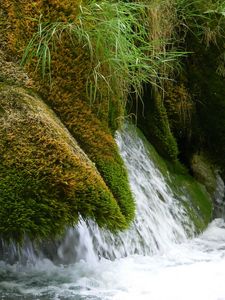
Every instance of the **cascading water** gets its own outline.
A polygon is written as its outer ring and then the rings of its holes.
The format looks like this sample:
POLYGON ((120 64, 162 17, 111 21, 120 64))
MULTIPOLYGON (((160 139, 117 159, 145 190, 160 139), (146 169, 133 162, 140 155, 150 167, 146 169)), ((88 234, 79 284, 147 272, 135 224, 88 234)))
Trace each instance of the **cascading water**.
POLYGON ((105 300, 113 299, 124 300, 128 299, 177 300, 220 300, 225 299, 225 288, 223 281, 225 274, 225 225, 222 219, 215 220, 203 234, 197 238, 190 239, 194 230, 193 226, 180 202, 176 198, 160 172, 150 159, 148 151, 132 126, 128 126, 124 132, 118 134, 117 139, 118 145, 128 170, 131 187, 137 203, 136 218, 130 229, 126 232, 114 235, 105 230, 101 230, 91 220, 85 223, 82 219, 76 229, 69 229, 62 241, 54 244, 43 245, 42 249, 37 249, 29 241, 20 252, 13 244, 9 247, 2 244, 2 256, 5 260, 0 261, 0 299, 47 299, 86 299, 105 300))
POLYGON ((192 232, 192 224, 182 207, 174 196, 172 191, 166 183, 162 175, 149 158, 149 155, 141 139, 138 139, 135 128, 127 125, 127 129, 117 135, 117 142, 122 156, 128 170, 129 178, 133 194, 137 200, 136 207, 136 217, 133 224, 129 230, 116 236, 107 231, 100 230, 97 225, 90 221, 86 224, 82 220, 76 232, 77 238, 73 239, 75 235, 74 230, 70 229, 65 239, 58 250, 61 258, 67 257, 72 244, 73 254, 69 256, 74 258, 77 251, 84 255, 78 255, 79 260, 81 257, 87 261, 90 253, 97 253, 99 257, 103 257, 111 259, 119 258, 135 254, 148 255, 167 250, 174 243, 184 241, 187 237, 186 232, 192 232))

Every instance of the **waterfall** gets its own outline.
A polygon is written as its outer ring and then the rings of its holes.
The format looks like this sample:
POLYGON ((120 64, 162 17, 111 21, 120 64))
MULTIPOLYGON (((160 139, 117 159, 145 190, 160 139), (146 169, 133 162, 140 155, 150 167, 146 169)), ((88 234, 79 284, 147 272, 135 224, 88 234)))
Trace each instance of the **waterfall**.
MULTIPOLYGON (((120 152, 128 171, 129 179, 131 188, 136 201, 136 217, 130 229, 124 232, 115 235, 106 230, 100 229, 93 221, 89 220, 85 222, 80 217, 80 223, 74 228, 68 229, 66 234, 61 241, 45 243, 41 248, 36 249, 28 240, 22 250, 18 250, 14 244, 8 247, 7 258, 10 261, 17 259, 21 261, 34 261, 38 258, 48 257, 56 263, 70 264, 83 259, 90 262, 95 262, 101 257, 112 259, 119 258, 135 254, 150 255, 167 250, 175 243, 179 243, 187 239, 187 232, 193 232, 193 226, 180 202, 174 195, 171 189, 157 167, 151 159, 150 154, 143 141, 138 135, 134 126, 127 124, 123 130, 117 133, 116 139, 120 152)), ((4 250, 6 248, 2 242, 4 250)))
MULTIPOLYGON (((181 204, 174 194, 157 167, 152 161, 149 153, 142 140, 138 135, 134 126, 127 124, 125 129, 117 134, 116 139, 120 152, 128 171, 131 188, 136 201, 136 217, 130 229, 125 232, 114 235, 105 230, 101 230, 94 222, 90 221, 86 223, 81 220, 81 223, 75 231, 69 229, 68 233, 71 238, 76 231, 77 239, 73 240, 67 236, 59 247, 61 260, 64 256, 68 257, 68 243, 71 250, 71 239, 72 241, 72 248, 80 253, 78 257, 86 260, 90 259, 90 252, 96 256, 113 259, 135 254, 150 255, 167 250, 175 243, 179 243, 187 239, 187 232, 193 232, 193 225, 181 204)), ((93 255, 91 255, 91 260, 93 260, 93 255)))

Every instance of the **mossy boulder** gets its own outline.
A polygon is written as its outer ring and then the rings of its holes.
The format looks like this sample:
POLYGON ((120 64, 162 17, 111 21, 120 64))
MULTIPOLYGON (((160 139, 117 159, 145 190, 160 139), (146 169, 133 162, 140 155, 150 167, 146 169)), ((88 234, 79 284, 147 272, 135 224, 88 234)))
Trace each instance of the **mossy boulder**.
POLYGON ((51 110, 35 95, 20 87, 10 86, 1 83, 0 88, 0 176, 0 236, 6 239, 20 240, 26 235, 33 239, 56 236, 62 233, 66 227, 76 224, 80 215, 85 218, 92 218, 101 226, 107 227, 113 231, 126 228, 127 223, 115 199, 94 165, 84 153, 73 138, 51 110))
POLYGON ((74 137, 75 137, 79 144, 88 156, 94 163, 118 203, 122 212, 125 217, 128 225, 133 220, 135 211, 135 205, 128 181, 128 175, 123 161, 120 155, 115 141, 110 132, 95 115, 89 106, 85 101, 81 101, 79 98, 75 99, 72 96, 62 101, 57 97, 53 100, 55 110, 74 137))
MULTIPOLYGON (((103 89, 101 99, 96 96, 95 103, 91 104, 87 92, 87 78, 90 77, 90 71, 93 67, 93 63, 87 50, 84 44, 74 41, 72 43, 65 31, 60 36, 60 40, 51 51, 51 83, 48 76, 43 80, 42 75, 37 66, 37 61, 34 59, 25 67, 34 84, 32 86, 42 97, 45 101, 54 111, 76 140, 87 155, 94 163, 113 195, 120 207, 125 217, 128 225, 133 220, 135 212, 135 204, 131 193, 126 170, 123 162, 121 158, 115 141, 111 133, 116 131, 117 117, 121 114, 122 107, 116 104, 122 101, 112 98, 109 103, 107 97, 104 100, 104 94, 108 95, 107 90, 104 92, 104 86, 100 88, 103 89)), ((34 32, 38 31, 38 20, 41 14, 43 22, 53 22, 58 21, 67 22, 76 21, 76 16, 79 9, 80 1, 75 1, 71 0, 61 1, 57 0, 46 4, 39 0, 31 4, 30 1, 14 1, 7 1, 2 5, 5 15, 13 16, 12 21, 8 27, 9 29, 7 35, 9 49, 21 58, 22 55, 34 32)))
MULTIPOLYGON (((28 87, 39 94, 45 102, 56 114, 82 149, 93 163, 93 173, 98 174, 97 177, 93 175, 92 178, 98 178, 91 184, 87 185, 87 175, 80 179, 80 183, 73 183, 76 187, 76 198, 77 204, 76 211, 83 215, 92 217, 101 225, 106 225, 111 229, 123 229, 129 225, 134 218, 135 210, 135 204, 131 192, 125 167, 112 134, 116 129, 117 117, 121 112, 121 108, 117 106, 117 99, 112 99, 109 104, 107 99, 96 99, 95 103, 91 105, 87 92, 87 79, 90 75, 90 71, 93 66, 87 50, 82 43, 71 42, 66 33, 62 33, 59 41, 51 52, 51 83, 47 73, 44 79, 37 65, 36 59, 31 60, 25 68, 29 78, 28 82, 18 81, 19 76, 4 75, 2 82, 28 87), (112 210, 108 207, 108 215, 112 215, 118 224, 118 226, 104 217, 107 204, 112 205, 112 210), (101 205, 101 212, 96 206, 101 205), (94 202, 90 205, 85 203, 94 202)), ((6 0, 0 6, 0 13, 3 17, 3 21, 9 30, 4 31, 4 26, 0 27, 1 35, 4 42, 3 52, 8 58, 16 62, 20 61, 27 45, 34 34, 38 29, 38 21, 42 15, 41 22, 69 22, 74 21, 79 10, 80 1, 69 0, 63 1, 54 1, 46 3, 40 0, 33 2, 27 1, 6 0)), ((54 190, 50 190, 48 194, 54 194, 54 190)), ((36 173, 35 168, 32 174, 36 173)), ((6 68, 6 63, 2 66, 6 68)), ((83 172, 85 173, 85 166, 83 172)))

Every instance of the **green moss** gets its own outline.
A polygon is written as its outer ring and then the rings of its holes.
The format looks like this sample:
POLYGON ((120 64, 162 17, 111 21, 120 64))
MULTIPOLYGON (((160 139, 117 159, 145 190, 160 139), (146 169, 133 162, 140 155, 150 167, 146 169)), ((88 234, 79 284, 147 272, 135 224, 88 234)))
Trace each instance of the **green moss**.
POLYGON ((176 196, 180 199, 186 210, 189 216, 193 222, 195 226, 196 233, 202 232, 207 226, 212 219, 212 209, 213 211, 212 201, 204 186, 199 183, 188 174, 182 174, 176 173, 172 175, 171 180, 172 184, 171 186, 176 196))
POLYGON ((163 103, 161 96, 159 92, 153 92, 151 98, 151 91, 147 90, 145 94, 144 101, 144 117, 139 110, 138 125, 143 131, 148 140, 152 143, 160 154, 166 158, 170 160, 175 161, 177 158, 178 153, 178 149, 176 141, 170 129, 166 110, 163 103))
POLYGON ((62 234, 66 225, 73 224, 78 221, 78 214, 77 212, 72 215, 70 213, 67 205, 65 205, 64 200, 59 201, 58 191, 48 186, 46 182, 40 178, 34 177, 34 174, 29 174, 27 170, 21 170, 10 168, 1 164, 0 169, 0 202, 1 206, 0 213, 0 235, 5 239, 12 239, 20 242, 26 234, 28 236, 32 239, 39 239, 45 237, 53 237, 62 234))
POLYGON ((127 226, 127 222, 118 204, 93 164, 79 147, 75 141, 49 108, 38 98, 30 95, 23 89, 0 84, 0 105, 2 109, 0 116, 0 155, 1 159, 0 166, 0 236, 6 239, 22 240, 25 234, 32 239, 39 239, 47 237, 53 237, 62 233, 66 227, 76 224, 79 214, 84 218, 92 218, 101 226, 106 227, 113 231, 125 229, 127 226))
MULTIPOLYGON (((71 107, 70 103, 67 108, 64 101, 64 105, 60 105, 57 110, 60 114, 61 119, 62 119, 81 146, 84 151, 95 164, 98 170, 102 176, 106 184, 109 188, 117 202, 127 222, 127 227, 134 218, 135 206, 134 201, 131 193, 126 170, 122 159, 119 154, 117 146, 109 131, 101 123, 92 112, 89 106, 85 102, 77 101, 71 107)), ((71 98, 70 100, 72 105, 73 98, 71 98)))
POLYGON ((116 161, 106 161, 100 160, 96 162, 97 167, 100 171, 105 181, 112 192, 115 199, 117 199, 118 204, 122 213, 125 217, 128 224, 134 219, 135 208, 134 201, 131 201, 132 195, 128 183, 127 172, 124 165, 122 160, 118 154, 116 161))
MULTIPOLYGON (((187 83, 185 77, 182 79, 180 75, 180 78, 177 78, 176 81, 169 81, 165 83, 164 92, 164 97, 163 101, 165 106, 169 122, 171 130, 175 137, 178 142, 178 144, 181 139, 183 143, 186 138, 187 141, 190 140, 192 133, 192 125, 195 113, 195 104, 192 99, 187 87, 186 88, 187 83)), ((183 150, 181 145, 179 145, 179 149, 183 150)))
POLYGON ((14 85, 27 86, 29 85, 30 80, 28 76, 22 69, 18 68, 18 67, 15 63, 7 61, 6 58, 5 52, 3 52, 0 48, 0 82, 10 85, 14 85))
MULTIPOLYGON (((90 71, 93 67, 93 62, 88 51, 84 45, 71 40, 65 32, 60 35, 60 41, 54 49, 51 49, 51 58, 52 76, 51 85, 48 80, 44 80, 39 72, 35 72, 37 60, 32 61, 26 67, 27 72, 33 79, 33 83, 32 87, 38 91, 46 102, 54 111, 70 132, 73 137, 78 141, 79 145, 95 165, 101 176, 102 183, 107 190, 105 195, 99 190, 96 195, 93 191, 92 184, 85 189, 87 182, 86 177, 82 179, 80 189, 77 188, 76 192, 79 197, 76 203, 80 203, 79 209, 84 215, 88 215, 96 219, 99 224, 103 224, 107 223, 112 230, 115 228, 121 229, 127 227, 130 223, 134 214, 135 207, 133 198, 131 194, 126 171, 114 140, 112 134, 118 128, 120 121, 118 117, 123 113, 122 101, 113 96, 109 101, 108 86, 104 84, 101 87, 101 96, 98 92, 95 98, 95 102, 91 104, 87 94, 87 82, 90 75, 90 71), (104 216, 104 204, 109 202, 103 199, 111 199, 113 201, 111 213, 107 212, 116 219, 121 217, 121 223, 118 219, 118 226, 113 226, 114 221, 106 220, 104 216), (103 214, 97 209, 100 204, 103 214), (93 201, 96 201, 96 209, 94 206, 93 201), (117 206, 118 212, 114 211, 117 206), (97 199, 102 199, 99 203, 97 199)), ((4 5, 6 13, 12 17, 8 20, 14 20, 8 34, 9 46, 15 55, 22 54, 34 32, 36 32, 38 23, 33 21, 35 17, 37 21, 42 14, 42 22, 52 22, 59 21, 67 23, 75 20, 79 8, 80 2, 71 0, 61 1, 55 1, 47 4, 42 1, 37 0, 34 7, 28 0, 21 2, 12 0, 8 5, 4 5)), ((94 191, 99 188, 99 183, 95 182, 96 186, 94 191)))

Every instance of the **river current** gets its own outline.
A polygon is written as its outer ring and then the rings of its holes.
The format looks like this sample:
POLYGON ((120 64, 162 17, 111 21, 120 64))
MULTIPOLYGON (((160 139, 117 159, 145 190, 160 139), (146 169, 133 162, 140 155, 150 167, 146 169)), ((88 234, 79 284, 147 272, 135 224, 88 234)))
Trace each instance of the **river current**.
MULTIPOLYGON (((225 300, 225 224, 223 219, 215 219, 201 235, 194 237, 194 227, 183 208, 157 167, 150 158, 148 151, 133 127, 129 127, 124 131, 118 134, 117 141, 122 156, 127 167, 132 191, 136 200, 137 211, 135 221, 128 231, 114 236, 106 230, 99 229, 94 222, 81 220, 77 227, 73 229, 69 229, 62 240, 54 244, 39 248, 27 241, 21 251, 14 245, 7 246, 2 243, 0 261, 0 299, 11 300, 79 300, 83 299, 102 300, 199 300, 225 300)), ((224 186, 220 192, 224 194, 224 186)))

